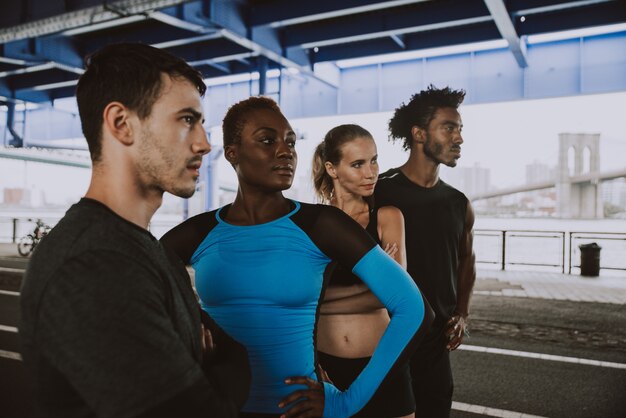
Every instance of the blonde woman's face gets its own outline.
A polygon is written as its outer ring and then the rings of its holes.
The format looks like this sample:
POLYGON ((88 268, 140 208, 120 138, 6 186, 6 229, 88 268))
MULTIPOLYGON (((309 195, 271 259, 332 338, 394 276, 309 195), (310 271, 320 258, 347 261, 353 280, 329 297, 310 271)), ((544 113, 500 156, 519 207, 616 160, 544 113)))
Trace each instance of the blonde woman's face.
POLYGON ((341 149, 341 153, 342 157, 338 165, 332 167, 330 174, 335 180, 336 188, 341 188, 345 192, 363 197, 367 197, 373 195, 379 172, 377 149, 376 145, 373 139, 368 137, 358 137, 353 140, 344 144, 341 149))

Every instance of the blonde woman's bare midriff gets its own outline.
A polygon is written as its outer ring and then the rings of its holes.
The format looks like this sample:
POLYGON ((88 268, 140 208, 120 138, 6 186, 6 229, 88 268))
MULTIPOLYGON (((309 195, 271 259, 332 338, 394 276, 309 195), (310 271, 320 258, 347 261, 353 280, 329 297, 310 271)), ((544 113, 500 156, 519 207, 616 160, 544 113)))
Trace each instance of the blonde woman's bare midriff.
POLYGON ((390 320, 386 309, 377 309, 370 312, 354 314, 323 314, 319 316, 317 328, 317 350, 337 357, 348 358, 359 358, 371 356, 388 325, 390 320))

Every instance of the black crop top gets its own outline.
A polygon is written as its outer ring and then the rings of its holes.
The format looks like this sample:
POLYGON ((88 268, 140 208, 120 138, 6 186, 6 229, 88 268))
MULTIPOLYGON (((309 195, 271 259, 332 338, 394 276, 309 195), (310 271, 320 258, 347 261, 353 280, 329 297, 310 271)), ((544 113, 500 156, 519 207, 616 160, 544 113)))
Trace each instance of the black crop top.
MULTIPOLYGON (((355 275, 349 270, 341 265, 337 264, 334 269, 330 278, 329 285, 332 286, 350 286, 356 284, 362 283, 361 279, 355 275)), ((378 226, 377 217, 378 209, 371 207, 369 211, 369 221, 365 229, 378 245, 382 245, 378 234, 378 226)))

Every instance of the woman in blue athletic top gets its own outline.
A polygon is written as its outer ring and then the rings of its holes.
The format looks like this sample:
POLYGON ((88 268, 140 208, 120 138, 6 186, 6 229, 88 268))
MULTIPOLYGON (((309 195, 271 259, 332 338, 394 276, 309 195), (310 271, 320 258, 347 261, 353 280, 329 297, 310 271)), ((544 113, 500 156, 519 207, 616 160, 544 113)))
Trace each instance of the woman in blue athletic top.
POLYGON ((356 222, 337 208, 301 203, 284 198, 282 192, 291 186, 297 162, 296 135, 274 101, 263 97, 253 97, 231 106, 223 121, 224 147, 225 156, 237 173, 239 185, 233 204, 191 218, 167 233, 161 240, 185 263, 192 265, 196 272, 196 287, 202 307, 225 332, 247 348, 252 377, 250 395, 240 417, 350 417, 366 404, 382 381, 406 361, 431 318, 419 291, 406 272, 381 249, 356 222), (316 374, 315 331, 319 302, 323 296, 328 266, 334 260, 360 277, 390 312, 392 318, 370 361, 350 387, 342 392, 316 374))
MULTIPOLYGON (((375 211, 372 199, 379 172, 377 147, 370 132, 358 125, 348 124, 335 127, 329 131, 316 149, 313 160, 313 183, 319 200, 340 209, 361 225, 376 242, 405 269, 406 257, 403 214, 394 206, 384 206, 375 211)), ((347 389, 368 362, 391 319, 384 307, 359 278, 341 266, 337 266, 331 276, 320 311, 317 330, 318 362, 338 389, 347 389)), ((413 396, 408 364, 405 364, 399 373, 385 380, 365 407, 354 418, 413 418, 415 409, 415 401, 413 396)))

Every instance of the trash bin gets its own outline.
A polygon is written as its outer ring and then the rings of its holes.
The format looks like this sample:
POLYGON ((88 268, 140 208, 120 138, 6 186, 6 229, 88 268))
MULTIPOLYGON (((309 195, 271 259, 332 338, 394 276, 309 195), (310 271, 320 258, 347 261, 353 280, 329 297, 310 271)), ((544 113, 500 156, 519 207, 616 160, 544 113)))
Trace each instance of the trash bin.
POLYGON ((595 277, 599 276, 600 266, 600 255, 601 247, 597 243, 593 242, 593 243, 579 245, 580 252, 581 256, 580 266, 581 276, 591 276, 595 277))

